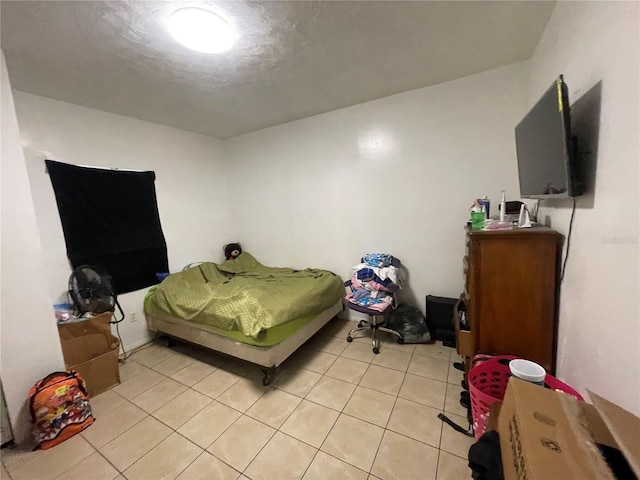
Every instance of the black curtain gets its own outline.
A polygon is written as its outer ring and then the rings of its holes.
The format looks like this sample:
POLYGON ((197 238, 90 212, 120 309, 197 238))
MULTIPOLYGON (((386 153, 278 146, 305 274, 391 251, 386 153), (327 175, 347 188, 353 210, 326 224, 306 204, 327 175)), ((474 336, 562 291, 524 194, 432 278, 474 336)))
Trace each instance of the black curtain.
POLYGON ((112 276, 118 293, 126 293, 158 283, 155 273, 168 272, 167 246, 160 223, 155 186, 155 172, 141 172, 83 167, 47 160, 46 164, 53 187, 64 233, 68 257, 74 269, 81 265, 95 265, 103 268, 112 276))

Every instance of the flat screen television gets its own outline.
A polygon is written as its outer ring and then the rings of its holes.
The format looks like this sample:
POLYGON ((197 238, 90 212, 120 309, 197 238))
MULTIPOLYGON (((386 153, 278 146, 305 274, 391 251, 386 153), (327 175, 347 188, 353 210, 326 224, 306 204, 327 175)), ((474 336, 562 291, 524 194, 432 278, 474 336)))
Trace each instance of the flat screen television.
POLYGON ((578 174, 576 162, 576 140, 571 133, 568 90, 561 74, 515 128, 518 168, 521 197, 537 199, 574 197, 583 194, 583 186, 578 174))

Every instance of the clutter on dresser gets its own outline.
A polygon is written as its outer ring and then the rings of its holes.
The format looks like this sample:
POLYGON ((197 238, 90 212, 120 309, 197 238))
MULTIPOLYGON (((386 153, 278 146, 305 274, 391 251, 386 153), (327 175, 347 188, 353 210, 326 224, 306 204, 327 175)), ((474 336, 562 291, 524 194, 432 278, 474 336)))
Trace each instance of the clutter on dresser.
POLYGON ((490 214, 490 206, 491 202, 487 196, 475 199, 469 208, 469 217, 468 226, 474 230, 502 230, 514 228, 514 226, 527 227, 531 226, 526 205, 522 202, 518 201, 505 201, 505 191, 502 191, 501 201, 498 206, 498 213, 492 217, 490 214), (526 217, 524 216, 526 211, 526 217))
POLYGON ((509 230, 516 227, 521 228, 529 228, 533 226, 536 218, 536 210, 537 204, 534 208, 534 215, 531 215, 526 204, 520 201, 507 201, 505 198, 505 191, 502 191, 501 200, 498 206, 498 214, 490 216, 490 200, 486 195, 481 198, 477 198, 469 208, 469 220, 467 226, 474 230, 509 230))
POLYGON ((502 193, 502 200, 499 205, 499 210, 498 214, 488 218, 488 219, 503 225, 509 224, 510 225, 517 224, 521 215, 522 205, 526 206, 522 201, 506 201, 504 198, 504 190, 502 193))
POLYGON ((479 230, 484 227, 484 223, 487 218, 486 212, 486 208, 479 198, 469 207, 470 213, 470 218, 471 228, 475 230, 479 230))
POLYGON ((486 219, 490 218, 490 201, 489 199, 486 195, 481 198, 477 199, 476 198, 476 203, 480 205, 485 214, 486 219))

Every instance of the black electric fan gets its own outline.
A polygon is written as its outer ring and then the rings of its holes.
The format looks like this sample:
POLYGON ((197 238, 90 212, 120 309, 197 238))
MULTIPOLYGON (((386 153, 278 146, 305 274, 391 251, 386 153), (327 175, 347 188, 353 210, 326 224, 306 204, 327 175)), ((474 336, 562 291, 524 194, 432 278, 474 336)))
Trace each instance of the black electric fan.
POLYGON ((122 309, 118 301, 115 286, 112 277, 104 270, 97 266, 83 265, 73 270, 69 279, 69 288, 68 292, 71 300, 78 311, 82 314, 90 312, 95 313, 114 312, 117 307, 121 318, 112 320, 111 323, 120 323, 125 317, 122 309))

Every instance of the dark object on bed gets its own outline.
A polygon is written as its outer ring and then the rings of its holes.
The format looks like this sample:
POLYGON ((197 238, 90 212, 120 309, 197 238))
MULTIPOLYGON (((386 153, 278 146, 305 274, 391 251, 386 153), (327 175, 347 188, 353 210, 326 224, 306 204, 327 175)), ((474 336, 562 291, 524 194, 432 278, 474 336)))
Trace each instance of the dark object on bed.
POLYGON ((99 265, 112 275, 120 293, 131 292, 157 283, 156 272, 168 272, 167 248, 159 217, 155 187, 155 173, 151 171, 142 172, 83 167, 47 160, 46 164, 53 187, 64 233, 68 257, 74 269, 82 265, 99 265))
POLYGON ((232 243, 228 244, 223 247, 225 258, 227 260, 235 259, 236 258, 242 253, 242 249, 240 243, 236 242, 237 243, 232 243))

